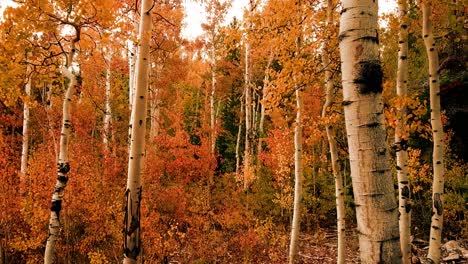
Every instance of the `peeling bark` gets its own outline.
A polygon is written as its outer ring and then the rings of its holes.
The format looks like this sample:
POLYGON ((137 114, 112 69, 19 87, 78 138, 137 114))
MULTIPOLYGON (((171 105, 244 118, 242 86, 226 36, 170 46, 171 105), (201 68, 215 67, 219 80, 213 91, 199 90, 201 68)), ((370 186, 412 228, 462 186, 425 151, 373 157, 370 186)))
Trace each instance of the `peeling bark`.
POLYGON ((124 223, 124 264, 136 264, 141 250, 140 210, 142 190, 141 179, 141 174, 145 153, 146 112, 147 108, 148 80, 150 51, 151 27, 151 17, 152 1, 148 0, 143 0, 141 4, 139 36, 139 44, 136 69, 136 94, 132 111, 131 136, 128 170, 127 188, 125 193, 126 203, 124 223))
POLYGON ((393 190, 393 185, 388 152, 381 142, 386 142, 386 135, 384 122, 382 96, 382 74, 379 62, 378 39, 377 27, 378 23, 378 5, 376 0, 343 0, 340 25, 340 51, 342 63, 343 102, 348 143, 351 172, 356 208, 357 223, 359 234, 360 258, 362 263, 401 263, 401 253, 399 241, 398 216, 397 206, 393 190))
POLYGON ((423 37, 429 64, 429 81, 430 95, 431 123, 433 139, 433 200, 431 224, 428 259, 432 263, 439 263, 441 255, 441 241, 443 222, 443 203, 444 181, 444 151, 443 128, 441 118, 440 95, 440 91, 439 74, 438 70, 439 66, 439 60, 433 33, 432 23, 430 19, 431 13, 431 0, 422 1, 421 5, 423 16, 423 37))
MULTIPOLYGON (((399 226, 401 249, 403 258, 402 259, 404 264, 411 264, 411 230, 411 207, 408 172, 408 165, 407 161, 408 157, 406 147, 406 140, 402 137, 405 125, 403 119, 407 112, 406 107, 398 108, 398 116, 395 131, 395 138, 397 169, 397 174, 399 194, 399 226)), ((407 59, 408 54, 408 20, 407 16, 408 10, 408 5, 407 0, 398 0, 398 8, 400 24, 398 43, 399 48, 398 57, 397 84, 397 96, 403 98, 407 96, 408 64, 407 59)))

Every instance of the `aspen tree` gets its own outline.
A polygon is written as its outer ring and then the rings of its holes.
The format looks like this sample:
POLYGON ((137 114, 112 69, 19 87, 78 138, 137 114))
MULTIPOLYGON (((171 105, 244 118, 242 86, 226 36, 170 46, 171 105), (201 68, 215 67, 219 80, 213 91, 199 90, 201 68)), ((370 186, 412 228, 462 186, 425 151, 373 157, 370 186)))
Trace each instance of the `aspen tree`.
POLYGON ((49 264, 54 263, 56 252, 55 245, 59 235, 61 223, 60 222, 60 212, 62 208, 62 202, 65 188, 67 184, 68 180, 70 168, 68 153, 68 149, 72 127, 71 118, 71 103, 74 92, 78 83, 78 78, 72 72, 72 65, 76 51, 76 46, 81 37, 81 26, 73 25, 75 32, 75 37, 71 42, 70 52, 67 54, 66 63, 62 68, 62 73, 69 81, 64 97, 62 110, 63 112, 61 133, 60 137, 59 156, 57 167, 58 176, 52 196, 50 220, 49 223, 49 230, 44 257, 44 263, 49 264))
MULTIPOLYGON (((261 106, 260 111, 259 132, 259 137, 264 137, 264 129, 265 109, 266 111, 265 102, 266 98, 269 91, 268 90, 268 85, 269 79, 270 77, 268 72, 270 67, 273 60, 273 56, 274 54, 272 50, 270 50, 270 53, 269 58, 267 64, 265 68, 265 74, 263 82, 262 91, 262 98, 260 102, 261 106)), ((257 150, 257 155, 261 154, 262 148, 262 141, 263 140, 259 139, 257 150)))
POLYGON ((211 56, 212 60, 211 79, 211 84, 210 105, 210 118, 211 140, 211 154, 214 155, 215 151, 217 133, 216 132, 216 125, 215 123, 216 121, 214 105, 215 98, 216 84, 216 52, 214 35, 213 34, 212 45, 211 56))
POLYGON ((26 188, 27 184, 27 168, 28 162, 29 140, 29 117, 30 115, 29 104, 31 89, 31 67, 29 63, 27 66, 26 75, 27 81, 25 87, 25 91, 26 99, 24 100, 23 111, 23 119, 22 142, 21 164, 20 171, 20 192, 22 196, 29 190, 26 188))
MULTIPOLYGON (((159 118, 160 114, 159 101, 159 87, 157 87, 157 81, 159 77, 159 69, 162 67, 159 67, 163 64, 156 63, 155 67, 154 68, 154 80, 151 85, 150 88, 151 101, 150 102, 150 113, 151 117, 150 120, 151 124, 150 131, 150 138, 152 142, 157 135, 158 137, 159 131, 159 118)), ((152 65, 151 68, 153 68, 152 65)))
POLYGON ((239 120, 237 137, 236 142, 236 154, 235 152, 236 159, 236 175, 239 176, 240 170, 240 162, 241 158, 240 147, 241 137, 243 120, 244 112, 244 106, 243 99, 241 96, 240 115, 239 120))
POLYGON ((250 82, 249 67, 249 44, 247 39, 245 45, 245 61, 244 84, 245 106, 245 135, 244 158, 243 162, 244 166, 244 189, 247 189, 252 179, 252 175, 253 171, 252 166, 251 148, 252 136, 252 102, 250 82))
MULTIPOLYGON (((344 184, 343 175, 340 173, 338 152, 337 147, 337 143, 335 137, 335 130, 333 124, 326 124, 326 132, 328 140, 332 172, 335 180, 336 209, 337 211, 337 226, 338 242, 337 263, 341 264, 345 262, 345 221, 344 184)), ((325 69, 325 102, 322 111, 322 117, 324 118, 328 117, 333 103, 334 84, 330 62, 330 57, 329 42, 325 42, 322 53, 323 66, 325 69)), ((334 10, 333 0, 327 0, 327 26, 333 25, 333 8, 334 10)))
POLYGON ((423 37, 429 64, 429 76, 431 125, 433 138, 433 175, 432 214, 429 247, 428 257, 427 258, 429 263, 440 263, 441 247, 441 239, 443 223, 443 203, 444 181, 444 149, 443 130, 441 118, 440 95, 439 70, 439 60, 433 32, 432 23, 430 19, 431 13, 431 0, 422 0, 421 5, 423 16, 423 37))
MULTIPOLYGON (((405 125, 403 121, 407 113, 406 107, 399 107, 398 112, 398 117, 396 122, 395 135, 395 146, 396 154, 398 187, 399 191, 399 221, 400 239, 403 263, 406 264, 411 264, 411 244, 410 237, 411 233, 410 229, 411 225, 411 214, 410 193, 408 171, 408 164, 407 162, 408 156, 406 148, 406 141, 403 136, 403 133, 405 125)), ((400 25, 398 39, 398 44, 399 48, 398 55, 397 86, 397 96, 401 99, 405 98, 407 94, 408 64, 408 18, 407 20, 408 5, 407 0, 399 0, 398 5, 399 19, 400 25)))
POLYGON ((111 89, 111 61, 112 57, 110 53, 106 55, 106 77, 105 98, 105 109, 104 122, 103 120, 104 125, 103 142, 105 149, 106 153, 109 152, 109 137, 111 133, 112 112, 110 103, 111 89))
MULTIPOLYGON (((129 45, 129 91, 128 90, 129 96, 129 107, 130 113, 132 113, 135 99, 136 95, 137 69, 136 65, 137 61, 138 45, 132 40, 130 40, 128 45, 129 45)), ((130 19, 134 29, 134 35, 139 35, 139 24, 137 18, 137 13, 134 9, 133 12, 130 12, 130 19)), ((132 133, 133 115, 130 115, 128 137, 129 147, 130 149, 131 133, 132 133)))
POLYGON ((394 194, 392 175, 390 169, 389 154, 386 146, 382 144, 386 139, 383 111, 382 94, 382 71, 379 59, 377 25, 378 27, 378 1, 372 0, 343 0, 339 34, 343 90, 343 102, 348 143, 351 173, 356 207, 357 227, 359 235, 360 258, 362 263, 401 263, 401 253, 399 241, 398 216, 397 206, 394 194))
POLYGON ((294 199, 293 218, 292 223, 290 244, 289 255, 289 263, 294 263, 296 259, 298 250, 298 241, 300 229, 301 215, 302 188, 303 182, 303 173, 302 150, 302 91, 295 84, 296 106, 296 117, 294 133, 294 144, 295 178, 294 199))
MULTIPOLYGON (((302 90, 299 86, 297 78, 298 73, 299 73, 297 69, 293 69, 292 75, 293 73, 294 88, 296 99, 296 117, 294 131, 294 172, 295 180, 294 193, 293 216, 291 228, 291 232, 289 254, 289 263, 291 264, 295 263, 297 257, 298 251, 299 238, 301 218, 302 200, 303 179, 302 138, 302 132, 303 128, 302 119, 302 111, 303 107, 302 98, 302 90)), ((295 51, 294 58, 299 58, 301 55, 301 35, 298 35, 295 41, 295 51)), ((298 19, 302 21, 301 2, 300 0, 294 4, 296 4, 298 9, 297 12, 298 19)), ((297 25, 300 29, 299 30, 302 34, 302 26, 300 23, 297 25)))
POLYGON ((140 212, 140 208, 142 195, 141 174, 145 153, 145 143, 146 121, 147 102, 148 80, 150 50, 151 30, 152 24, 151 17, 151 13, 153 1, 149 0, 142 0, 141 7, 138 39, 139 43, 136 68, 136 92, 132 112, 131 137, 128 170, 127 188, 125 192, 126 204, 124 222, 124 264, 135 264, 140 254, 141 247, 140 212))

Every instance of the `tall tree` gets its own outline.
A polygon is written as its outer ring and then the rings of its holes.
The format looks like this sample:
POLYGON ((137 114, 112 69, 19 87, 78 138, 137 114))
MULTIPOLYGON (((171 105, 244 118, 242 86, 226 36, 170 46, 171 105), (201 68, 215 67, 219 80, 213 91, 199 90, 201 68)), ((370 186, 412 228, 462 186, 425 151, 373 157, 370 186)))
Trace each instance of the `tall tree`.
POLYGON ((382 71, 379 60, 378 39, 378 3, 374 0, 343 0, 339 34, 343 91, 343 100, 346 128, 348 140, 350 165, 356 208, 357 225, 359 236, 360 256, 362 263, 401 263, 401 253, 399 241, 398 214, 393 188, 393 182, 390 167, 388 149, 381 143, 386 141, 386 135, 384 122, 382 96, 382 71))
MULTIPOLYGON (((332 171, 335 182, 336 208, 337 214, 338 253, 337 254, 337 263, 341 264, 345 262, 345 223, 344 182, 343 175, 341 175, 339 164, 338 150, 336 141, 334 124, 327 122, 326 125, 326 132, 329 145, 330 158, 332 171)), ((333 96, 335 92, 333 76, 333 68, 330 57, 331 53, 331 41, 325 41, 322 53, 323 66, 325 70, 325 102, 323 106, 322 113, 322 118, 330 118, 331 109, 333 105, 333 96)), ((332 0, 327 0, 327 27, 331 27, 333 24, 333 13, 335 6, 332 0)))
POLYGON ((77 43, 81 40, 81 32, 82 26, 68 21, 61 22, 73 26, 75 32, 74 37, 71 42, 70 49, 66 57, 66 62, 62 69, 63 75, 69 80, 64 98, 62 110, 63 112, 61 134, 60 138, 59 157, 57 167, 58 176, 57 179, 52 196, 52 201, 49 225, 49 230, 44 257, 44 264, 55 263, 55 245, 59 235, 60 229, 60 212, 62 208, 62 202, 65 188, 68 181, 68 175, 70 170, 69 157, 69 145, 72 127, 71 118, 71 104, 74 92, 78 83, 78 76, 71 72, 73 71, 72 66, 77 47, 77 43))
POLYGON ((301 217, 301 211, 303 179, 302 142, 302 108, 302 92, 298 85, 295 86, 296 104, 296 116, 294 132, 294 173, 295 177, 294 198, 293 218, 292 223, 289 254, 289 263, 295 263, 297 256, 301 217))
POLYGON ((110 101, 111 97, 111 69, 112 55, 111 51, 108 51, 108 54, 105 54, 106 73, 105 96, 105 106, 104 125, 103 142, 105 149, 106 153, 110 152, 109 151, 109 138, 111 134, 112 118, 112 113, 110 101))
MULTIPOLYGON (((28 162, 29 140, 29 118, 30 114, 29 103, 31 91, 31 84, 32 70, 30 65, 28 63, 26 73, 25 97, 23 108, 23 129, 22 133, 23 139, 21 158, 20 177, 20 188, 21 196, 27 192, 27 166, 28 162)), ((27 57, 26 62, 27 64, 27 57)))
POLYGON ((149 0, 142 0, 141 7, 138 39, 139 39, 136 67, 136 90, 132 112, 130 151, 129 156, 127 185, 125 193, 126 203, 124 222, 124 264, 136 264, 139 256, 141 248, 140 225, 140 211, 142 190, 141 175, 145 153, 145 143, 146 121, 148 81, 150 51, 151 29, 152 26, 151 15, 153 1, 149 0))
POLYGON ((210 105, 210 142, 211 152, 214 156, 217 137, 216 111, 215 107, 217 82, 218 58, 219 49, 222 42, 220 31, 221 25, 231 4, 231 1, 225 1, 216 0, 212 1, 208 1, 205 7, 207 14, 207 23, 202 25, 207 34, 207 43, 211 69, 210 75, 211 75, 210 105))
MULTIPOLYGON (((399 191, 399 218, 400 240, 403 259, 404 264, 411 264, 411 246, 410 241, 411 214, 410 191, 408 172, 408 156, 406 148, 407 144, 404 134, 405 125, 403 121, 407 113, 406 107, 401 104, 398 110, 398 117, 396 122, 395 135, 395 146, 396 154, 398 187, 399 191)), ((398 0, 398 8, 400 27, 399 26, 398 44, 399 48, 398 55, 397 86, 397 95, 401 100, 407 96, 408 68, 408 19, 407 15, 408 11, 408 5, 407 0, 398 0)))
POLYGON ((441 252, 441 239, 443 223, 443 203, 444 181, 444 149, 443 128, 441 118, 440 95, 439 70, 439 60, 438 53, 434 37, 431 19, 431 0, 422 0, 421 5, 423 16, 423 37, 429 64, 429 84, 431 123, 433 139, 433 161, 432 212, 428 258, 429 263, 439 263, 441 252))

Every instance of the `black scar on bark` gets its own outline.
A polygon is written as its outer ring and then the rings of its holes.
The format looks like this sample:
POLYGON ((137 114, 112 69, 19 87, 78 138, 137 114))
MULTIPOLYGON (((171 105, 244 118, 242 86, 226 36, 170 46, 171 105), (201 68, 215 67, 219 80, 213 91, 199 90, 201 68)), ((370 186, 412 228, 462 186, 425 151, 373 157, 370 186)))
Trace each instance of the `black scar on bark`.
POLYGON ((402 189, 402 197, 406 198, 407 200, 409 197, 410 192, 408 186, 404 186, 402 189))
POLYGON ((57 169, 58 173, 67 174, 70 170, 70 166, 68 162, 63 162, 65 163, 58 163, 57 165, 57 169))
POLYGON ((58 176, 57 180, 64 184, 67 184, 68 180, 68 177, 66 176, 58 176))
POLYGON ((366 62, 361 62, 356 65, 357 77, 354 82, 358 87, 359 93, 363 94, 378 93, 382 93, 383 88, 382 83, 383 75, 381 66, 379 61, 364 61, 366 62))
POLYGON ((439 193, 435 193, 434 196, 434 206, 436 210, 438 215, 442 215, 443 205, 441 198, 441 194, 439 193))
POLYGON ((374 43, 379 44, 379 40, 378 36, 367 36, 359 38, 358 38, 353 41, 366 41, 374 43))
POLYGON ((405 205, 405 209, 406 213, 409 213, 411 211, 411 207, 412 207, 410 203, 408 203, 405 205))
POLYGON ((352 102, 353 101, 343 101, 342 104, 344 106, 350 105, 352 102))
POLYGON ((50 210, 56 213, 58 219, 60 219, 60 213, 62 206, 62 201, 60 200, 56 200, 52 201, 52 202, 50 210))

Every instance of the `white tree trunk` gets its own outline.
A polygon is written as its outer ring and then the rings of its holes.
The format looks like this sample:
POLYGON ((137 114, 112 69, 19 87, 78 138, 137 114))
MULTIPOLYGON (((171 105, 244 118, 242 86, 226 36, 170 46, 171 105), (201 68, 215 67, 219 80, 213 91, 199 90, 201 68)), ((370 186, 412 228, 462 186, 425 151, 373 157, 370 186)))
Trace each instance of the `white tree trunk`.
POLYGON ((381 143, 386 142, 382 97, 382 72, 379 59, 377 25, 378 27, 378 5, 376 0, 343 0, 340 25, 340 51, 342 63, 343 103, 348 141, 350 165, 356 208, 357 226, 359 234, 360 257, 362 263, 401 263, 401 251, 399 241, 398 214, 394 192, 388 152, 387 147, 381 143))
POLYGON ((103 143, 107 154, 109 151, 109 138, 111 134, 111 126, 112 114, 110 102, 111 92, 111 60, 112 58, 110 54, 107 57, 106 62, 107 66, 106 71, 106 80, 105 101, 105 114, 103 122, 104 124, 103 143))
MULTIPOLYGON (((138 46, 132 40, 129 43, 129 107, 130 113, 132 112, 136 94, 136 80, 137 82, 136 76, 138 75, 137 70, 136 64, 137 58, 138 46)), ((136 18, 136 12, 133 12, 131 16, 132 23, 134 27, 134 33, 136 36, 139 32, 139 24, 136 18)), ((133 117, 131 114, 129 122, 129 128, 128 135, 129 149, 130 147, 131 135, 132 129, 133 117)))
POLYGON ((241 110, 240 113, 239 120, 237 137, 236 144, 236 155, 235 153, 236 159, 236 175, 239 176, 240 170, 240 155, 241 157, 240 148, 241 136, 242 132, 242 128, 244 112, 244 106, 243 99, 241 96, 240 104, 241 102, 240 109, 241 110))
POLYGON ((245 96, 245 133, 244 166, 244 189, 247 189, 252 180, 253 176, 251 156, 252 129, 252 101, 250 84, 249 61, 249 44, 246 40, 245 47, 245 67, 244 86, 245 92, 244 90, 245 96))
POLYGON ((293 218, 292 222, 290 243, 289 254, 289 263, 295 263, 297 257, 298 249, 299 234, 300 230, 301 214, 302 189, 303 175, 302 152, 302 92, 295 85, 296 103, 296 121, 294 134, 295 162, 295 178, 294 199, 293 218))
POLYGON ((216 126, 215 122, 216 116, 214 104, 215 102, 216 80, 216 51, 214 41, 213 39, 212 54, 212 66, 211 77, 212 79, 211 84, 210 105, 210 119, 211 141, 211 154, 214 155, 215 151, 217 133, 216 135, 216 126))
POLYGON ((154 88, 150 89, 151 93, 151 97, 152 99, 150 103, 151 124, 150 133, 150 140, 153 141, 158 136, 159 132, 159 118, 160 114, 159 103, 159 88, 152 87, 154 88))
POLYGON ((443 203, 444 181, 444 150, 443 129, 441 119, 440 96, 439 69, 439 59, 433 33, 432 24, 430 19, 431 13, 431 0, 422 1, 423 23, 423 36, 429 63, 429 77, 430 97, 431 123, 433 138, 433 177, 432 214, 430 234, 430 240, 428 256, 429 263, 439 263, 441 251, 441 236, 443 224, 443 203))
MULTIPOLYGON (((151 99, 150 104, 151 127, 150 128, 150 140, 153 142, 155 138, 159 135, 159 119, 160 115, 159 100, 159 93, 160 91, 158 86, 157 88, 157 82, 159 78, 159 74, 162 69, 161 65, 159 63, 158 65, 158 60, 156 60, 156 64, 154 68, 154 81, 150 87, 149 91, 151 92, 150 99, 151 99)), ((152 65, 150 69, 153 69, 152 65)))
POLYGON ((28 186, 27 171, 28 160, 29 138, 29 128, 28 130, 29 122, 29 104, 31 89, 31 77, 32 75, 31 70, 31 66, 28 64, 26 72, 27 78, 27 82, 25 86, 25 90, 26 98, 24 101, 23 110, 23 120, 22 143, 21 165, 20 170, 20 192, 22 196, 28 192, 27 184, 28 186))
POLYGON ((52 196, 50 220, 49 223, 49 232, 46 244, 44 259, 44 264, 50 264, 55 262, 56 253, 55 245, 59 235, 60 229, 60 212, 62 208, 62 203, 64 192, 68 179, 70 168, 68 153, 68 149, 72 127, 71 118, 71 102, 77 83, 77 77, 72 72, 71 67, 76 48, 76 44, 80 38, 80 33, 77 28, 76 36, 71 45, 71 50, 68 56, 66 65, 61 68, 64 76, 69 79, 68 87, 64 96, 63 105, 62 129, 61 130, 59 157, 57 167, 58 176, 52 196))
MULTIPOLYGON (((261 108, 260 112, 259 131, 261 137, 263 137, 264 129, 264 124, 265 112, 266 108, 265 107, 265 103, 266 97, 269 91, 267 86, 269 81, 269 77, 268 71, 270 67, 273 60, 273 55, 274 55, 273 51, 270 51, 270 53, 268 61, 265 70, 265 74, 263 82, 262 91, 261 108)), ((261 141, 259 141, 259 145, 260 145, 258 149, 261 150, 261 141)))
MULTIPOLYGON (((399 192, 399 211, 400 215, 399 219, 400 239, 403 263, 406 264, 411 264, 411 233, 410 229, 411 225, 411 213, 410 190, 407 159, 406 140, 403 136, 405 125, 403 119, 406 114, 406 107, 398 108, 398 115, 395 132, 395 144, 397 167, 396 166, 399 192)), ((398 0, 398 6, 400 26, 398 40, 399 49, 398 56, 397 85, 397 96, 404 99, 407 95, 408 65, 408 23, 407 19, 408 5, 407 0, 398 0)))
POLYGON ((145 153, 146 113, 147 109, 148 79, 150 52, 151 29, 152 25, 151 20, 151 15, 152 1, 148 0, 142 0, 139 35, 139 44, 136 69, 136 94, 132 111, 131 137, 128 170, 127 188, 125 192, 126 202, 126 207, 124 221, 124 264, 136 264, 141 248, 140 231, 140 210, 142 190, 141 179, 141 174, 145 153))
MULTIPOLYGON (((326 124, 326 130, 329 146, 330 155, 332 172, 334 177, 335 183, 336 206, 337 214, 337 229, 338 239, 337 243, 338 247, 337 258, 337 264, 345 264, 345 209, 344 198, 345 200, 344 191, 345 193, 344 186, 345 188, 343 177, 340 172, 337 145, 335 137, 335 130, 333 124, 326 124)), ((322 117, 326 118, 329 114, 333 103, 334 83, 332 76, 332 72, 329 54, 330 50, 327 43, 325 43, 322 53, 323 66, 325 69, 325 81, 326 91, 325 93, 326 97, 322 112, 322 117)), ((327 26, 333 25, 333 10, 334 6, 332 0, 327 0, 327 26)))

